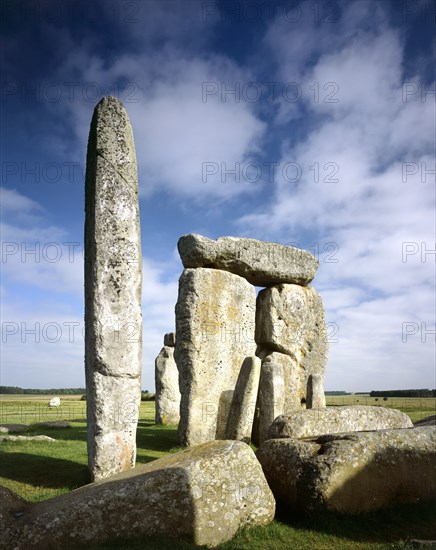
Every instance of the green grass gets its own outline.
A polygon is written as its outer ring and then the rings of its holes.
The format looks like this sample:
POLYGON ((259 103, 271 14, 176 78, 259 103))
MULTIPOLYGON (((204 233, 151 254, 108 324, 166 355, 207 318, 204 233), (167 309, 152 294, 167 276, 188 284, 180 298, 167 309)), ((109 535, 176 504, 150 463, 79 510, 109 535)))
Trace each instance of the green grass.
MULTIPOLYGON (((29 434, 44 434, 58 439, 56 443, 6 442, 0 443, 0 484, 11 489, 28 501, 37 502, 72 490, 89 482, 87 465, 85 402, 79 400, 80 396, 63 396, 61 408, 51 409, 47 406, 49 396, 33 396, 19 399, 15 396, 0 396, 0 423, 17 423, 30 424, 46 420, 68 420, 73 428, 63 429, 52 429, 31 427, 29 434)), ((281 510, 271 525, 241 531, 232 541, 220 546, 220 550, 337 550, 362 550, 409 549, 409 539, 436 539, 436 502, 402 506, 369 514, 351 517, 332 514, 309 516, 286 515, 281 510)), ((137 437, 137 463, 142 464, 178 450, 176 427, 163 427, 154 425, 154 402, 142 402, 137 437)), ((399 408, 411 416, 415 421, 436 412, 435 399, 402 399, 390 398, 386 401, 362 396, 328 396, 328 405, 362 404, 367 405, 379 405, 399 408)), ((188 540, 148 536, 87 547, 91 549, 104 549, 185 550, 195 548, 188 540)))

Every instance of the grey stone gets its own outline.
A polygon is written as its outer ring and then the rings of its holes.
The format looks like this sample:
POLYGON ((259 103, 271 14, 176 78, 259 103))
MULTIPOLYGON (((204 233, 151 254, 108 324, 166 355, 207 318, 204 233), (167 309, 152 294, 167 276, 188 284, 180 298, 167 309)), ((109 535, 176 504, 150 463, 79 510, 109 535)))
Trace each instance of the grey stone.
POLYGON ((161 350, 155 361, 155 383, 156 389, 155 400, 156 410, 155 419, 156 423, 165 425, 169 424, 174 425, 178 424, 180 417, 180 404, 179 375, 177 365, 174 358, 174 347, 164 346, 161 350))
POLYGON ((70 428, 72 427, 70 423, 68 421, 56 420, 54 421, 47 421, 35 423, 33 426, 35 427, 42 428, 57 428, 61 429, 70 428))
POLYGON ((29 507, 31 505, 26 501, 7 488, 0 485, 0 533, 2 533, 0 537, 0 548, 6 548, 6 541, 3 541, 3 535, 7 530, 14 526, 17 517, 24 513, 29 507))
POLYGON ((252 284, 259 286, 267 286, 282 283, 291 283, 306 285, 314 278, 319 262, 310 252, 277 243, 265 242, 247 238, 233 237, 221 237, 216 240, 212 240, 197 234, 190 234, 180 237, 178 244, 178 249, 185 268, 196 268, 200 267, 220 269, 231 272, 245 278, 252 284))
POLYGON ((29 427, 28 425, 20 424, 0 424, 0 433, 19 433, 28 431, 29 427))
POLYGON ((95 108, 90 130, 88 146, 85 198, 85 360, 87 395, 88 461, 93 480, 109 476, 134 466, 136 453, 136 427, 139 413, 142 335, 141 293, 142 271, 138 199, 138 181, 133 135, 128 115, 120 101, 112 97, 105 97, 95 108))
POLYGON ((181 397, 179 436, 181 444, 188 446, 224 438, 229 410, 241 366, 244 358, 255 354, 254 330, 255 316, 255 288, 244 279, 229 272, 213 269, 185 269, 179 280, 179 294, 176 309, 176 336, 175 358, 179 371, 179 382, 181 397))
POLYGON ((176 336, 175 332, 169 332, 171 333, 166 333, 164 336, 164 346, 173 347, 175 347, 176 337, 176 336))
POLYGON ((283 415, 285 406, 285 389, 284 384, 285 378, 283 364, 279 362, 275 363, 271 356, 267 356, 262 362, 259 386, 258 398, 256 407, 258 416, 253 428, 253 442, 258 445, 263 442, 266 437, 268 429, 277 416, 283 415))
POLYGON ((320 409, 326 407, 326 402, 324 390, 323 379, 321 375, 316 374, 312 374, 308 376, 307 387, 307 401, 306 405, 307 409, 320 409))
POLYGON ((398 410, 384 407, 370 406, 339 406, 320 409, 309 409, 295 412, 278 417, 270 427, 267 435, 268 439, 283 438, 305 438, 328 434, 359 431, 406 428, 413 427, 411 420, 406 414, 398 410))
POLYGON ((35 442, 56 442, 57 440, 48 436, 44 435, 30 436, 20 436, 8 435, 6 436, 0 436, 0 442, 6 442, 10 441, 19 442, 26 442, 30 441, 35 442))
POLYGON ((226 439, 234 439, 250 443, 255 409, 258 391, 261 365, 261 361, 257 356, 247 357, 242 364, 236 385, 227 421, 226 434, 226 439))
POLYGON ((257 297, 256 322, 256 341, 259 346, 259 353, 266 354, 274 351, 287 355, 293 359, 293 366, 287 369, 299 374, 300 380, 292 382, 299 396, 291 396, 289 382, 286 399, 293 409, 296 403, 307 396, 307 388, 309 377, 314 375, 318 376, 316 390, 319 397, 323 391, 323 382, 326 368, 328 348, 327 335, 323 304, 320 296, 314 288, 287 284, 281 284, 262 290, 257 297))
MULTIPOLYGON (((6 526, 2 533, 2 548, 21 550, 64 548, 77 545, 83 547, 131 537, 163 534, 172 537, 188 536, 194 544, 214 547, 232 538, 240 528, 266 525, 272 521, 275 513, 275 501, 266 481, 260 465, 249 446, 239 441, 215 441, 176 454, 170 455, 128 471, 75 490, 69 493, 35 504, 24 510, 22 516, 6 526)), ((12 506, 16 509, 18 504, 12 501, 12 506)))
POLYGON ((436 427, 416 428, 330 435, 308 440, 286 439, 269 439, 256 452, 269 484, 277 500, 290 514, 294 511, 330 510, 341 513, 355 514, 372 511, 388 506, 406 502, 412 503, 436 497, 436 427))

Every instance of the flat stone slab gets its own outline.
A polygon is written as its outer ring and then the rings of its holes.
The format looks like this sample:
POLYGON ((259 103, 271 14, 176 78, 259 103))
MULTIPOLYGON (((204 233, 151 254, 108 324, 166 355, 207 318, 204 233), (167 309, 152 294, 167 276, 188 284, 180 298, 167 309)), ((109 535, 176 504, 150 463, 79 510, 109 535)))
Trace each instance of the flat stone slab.
MULTIPOLYGON (((67 548, 78 545, 82 548, 118 538, 159 534, 175 537, 186 535, 196 544, 214 547, 232 538, 240 528, 268 524, 273 520, 275 512, 275 502, 259 463, 250 447, 244 443, 236 441, 215 441, 179 453, 167 456, 131 470, 80 488, 69 493, 24 508, 21 516, 0 526, 1 537, 0 548, 24 550, 54 548, 67 548)), ((8 498, 15 512, 20 503, 8 498)))
POLYGON ((57 440, 45 435, 29 436, 17 436, 9 435, 7 436, 0 436, 0 442, 14 441, 17 442, 26 442, 30 441, 41 442, 56 442, 57 440))
POLYGON ((302 285, 307 285, 312 281, 318 268, 319 262, 310 252, 293 247, 275 243, 260 241, 255 239, 235 237, 220 237, 215 241, 197 234, 188 234, 181 237, 178 242, 178 249, 184 268, 195 268, 202 267, 219 269, 231 272, 244 278, 252 284, 258 286, 268 286, 280 283, 292 283, 302 285))
POLYGON ((20 424, 0 424, 0 433, 19 433, 28 431, 29 427, 28 425, 20 424))
POLYGON ((297 411, 277 417, 268 429, 267 439, 286 438, 305 438, 328 434, 389 429, 412 428, 413 424, 410 418, 404 413, 396 409, 373 406, 358 406, 341 406, 318 409, 309 409, 297 411))
POLYGON ((374 431, 322 436, 308 440, 286 439, 271 439, 263 443, 256 453, 271 488, 278 502, 289 512, 298 511, 327 510, 349 514, 355 514, 372 511, 401 503, 414 503, 436 497, 436 427, 422 427, 407 429, 374 431))
POLYGON ((58 420, 54 421, 47 421, 36 423, 32 426, 42 428, 52 428, 57 429, 55 428, 61 429, 70 428, 73 426, 67 421, 58 420))

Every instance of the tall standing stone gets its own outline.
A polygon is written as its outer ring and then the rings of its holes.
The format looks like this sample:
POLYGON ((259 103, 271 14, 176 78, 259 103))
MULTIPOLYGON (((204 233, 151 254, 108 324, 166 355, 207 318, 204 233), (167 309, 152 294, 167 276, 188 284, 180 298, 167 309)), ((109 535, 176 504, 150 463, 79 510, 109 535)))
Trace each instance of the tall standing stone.
POLYGON ((280 362, 274 362, 273 356, 268 356, 262 361, 257 404, 257 416, 256 421, 253 426, 253 432, 252 434, 253 442, 257 445, 261 444, 265 439, 270 426, 277 417, 283 415, 285 408, 285 384, 284 365, 280 362))
POLYGON ((190 446, 225 437, 228 415, 241 366, 245 358, 255 354, 254 330, 256 293, 254 287, 241 277, 228 272, 215 269, 198 268, 185 270, 180 277, 178 301, 176 307, 176 337, 175 357, 179 371, 179 380, 181 396, 179 438, 182 445, 190 446))
POLYGON ((139 412, 141 381, 142 329, 141 295, 142 275, 137 165, 132 128, 126 111, 120 101, 112 97, 104 97, 95 108, 88 141, 85 204, 85 362, 87 392, 88 452, 88 463, 93 479, 100 479, 134 467, 136 455, 136 431, 139 412))
POLYGON ((179 379, 178 369, 174 357, 175 333, 169 333, 164 335, 164 346, 161 350, 155 361, 155 384, 156 388, 155 401, 156 406, 155 421, 158 424, 169 425, 177 425, 180 419, 180 402, 179 379))
MULTIPOLYGON (((264 356, 274 351, 276 356, 281 354, 289 357, 290 367, 284 371, 298 373, 300 380, 295 380, 291 383, 285 381, 285 398, 287 410, 293 410, 299 399, 305 401, 307 397, 307 388, 310 384, 312 406, 321 407, 323 392, 323 383, 327 362, 328 342, 323 303, 320 295, 314 288, 309 286, 305 287, 292 284, 280 284, 263 290, 259 294, 257 300, 256 323, 256 341, 259 346, 258 353, 264 356)), ((289 380, 295 378, 291 374, 289 380)))
POLYGON ((261 361, 257 356, 247 357, 242 364, 236 385, 228 417, 225 438, 239 440, 249 444, 251 440, 252 427, 254 416, 259 385, 261 365, 261 361))

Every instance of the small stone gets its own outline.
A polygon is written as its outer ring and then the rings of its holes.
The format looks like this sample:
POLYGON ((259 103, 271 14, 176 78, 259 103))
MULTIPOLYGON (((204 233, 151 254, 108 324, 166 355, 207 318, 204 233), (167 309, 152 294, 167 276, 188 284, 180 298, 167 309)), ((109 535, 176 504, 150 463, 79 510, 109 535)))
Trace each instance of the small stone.
POLYGON ((166 333, 164 336, 164 346, 173 347, 175 347, 176 337, 176 333, 174 332, 169 332, 171 333, 166 333))
POLYGON ((19 433, 23 432, 28 431, 29 427, 28 425, 20 424, 0 424, 0 433, 19 433))
POLYGON ((40 428, 57 428, 61 429, 70 428, 72 427, 70 423, 68 421, 56 420, 54 421, 48 421, 36 423, 33 426, 40 428))

